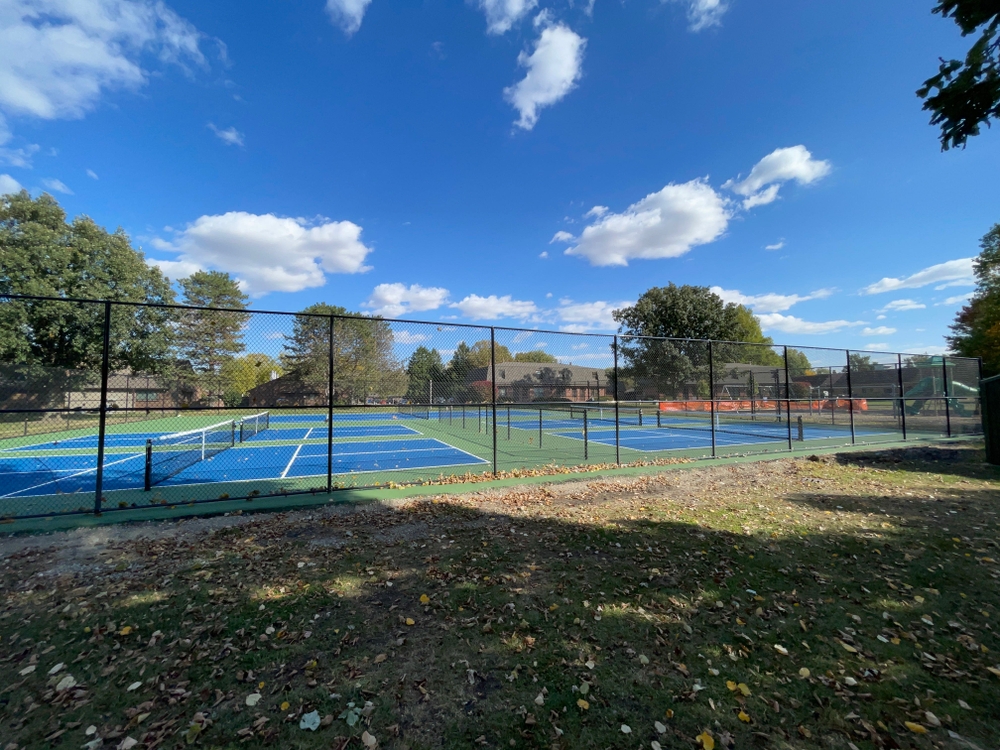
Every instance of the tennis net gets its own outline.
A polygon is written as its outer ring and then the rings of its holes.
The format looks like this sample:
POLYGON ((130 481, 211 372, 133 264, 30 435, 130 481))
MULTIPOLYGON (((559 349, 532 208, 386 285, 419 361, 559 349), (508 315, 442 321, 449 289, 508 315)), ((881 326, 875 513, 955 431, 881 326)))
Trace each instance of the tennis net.
POLYGON ((146 444, 145 487, 147 491, 153 486, 161 483, 174 476, 190 466, 213 456, 235 445, 236 425, 235 421, 228 421, 200 429, 171 434, 148 440, 146 444))
MULTIPOLYGON (((716 412, 713 416, 710 411, 679 410, 661 411, 654 405, 640 406, 619 404, 617 412, 618 424, 622 427, 651 427, 675 430, 692 430, 710 433, 714 428, 715 432, 755 437, 762 440, 788 440, 788 427, 784 413, 777 410, 737 411, 716 412)), ((614 426, 616 421, 616 411, 613 404, 604 406, 575 405, 570 408, 571 419, 583 420, 585 416, 592 425, 614 426)))
POLYGON ((269 412, 263 412, 241 419, 239 426, 239 441, 242 443, 246 441, 269 428, 269 412))

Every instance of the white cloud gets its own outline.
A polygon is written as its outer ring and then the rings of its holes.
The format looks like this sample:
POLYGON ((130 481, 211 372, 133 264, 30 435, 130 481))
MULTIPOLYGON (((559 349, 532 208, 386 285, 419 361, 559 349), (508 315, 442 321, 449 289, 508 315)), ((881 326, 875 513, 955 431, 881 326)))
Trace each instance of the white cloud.
POLYGON ((896 333, 897 329, 895 328, 884 326, 877 326, 875 327, 866 327, 861 331, 861 335, 866 336, 875 336, 890 335, 896 333))
POLYGON ((783 148, 778 148, 760 160, 744 180, 731 179, 722 186, 744 197, 743 208, 748 209, 773 202, 777 197, 781 184, 793 180, 802 185, 810 184, 827 175, 831 169, 830 161, 812 159, 811 153, 802 145, 783 148))
POLYGON ((539 254, 539 258, 546 259, 550 256, 549 255, 547 251, 544 251, 539 254))
POLYGON ((341 28, 345 35, 351 36, 359 30, 364 15, 372 0, 327 0, 325 9, 333 24, 341 28))
POLYGON ((46 178, 41 180, 44 187, 51 191, 72 195, 73 191, 60 180, 53 178, 46 178))
POLYGON ((582 60, 586 40, 561 23, 543 29, 533 51, 530 55, 523 51, 518 55, 518 64, 527 69, 525 77, 517 83, 504 90, 505 99, 518 110, 520 117, 516 124, 519 128, 531 130, 537 122, 539 109, 556 103, 568 94, 575 86, 581 75, 582 60))
POLYGON ((234 127, 230 127, 225 129, 219 129, 215 124, 210 122, 207 127, 212 130, 219 139, 223 141, 226 145, 244 146, 244 134, 234 127))
POLYGON ((19 182, 9 175, 7 174, 0 174, 0 195, 15 193, 19 192, 22 188, 19 182))
POLYGON ((573 242, 576 238, 571 233, 561 230, 556 232, 549 244, 557 242, 573 242))
POLYGON ((880 342, 881 343, 869 343, 865 345, 865 350, 870 351, 877 351, 886 350, 889 348, 889 344, 880 342))
POLYGON ((569 299, 560 299, 560 306, 555 312, 562 324, 560 330, 568 332, 585 332, 605 330, 612 331, 618 327, 618 323, 613 319, 612 314, 615 310, 635 304, 629 300, 615 303, 603 301, 577 303, 569 299))
POLYGON ((973 262, 975 258, 969 257, 954 260, 928 267, 909 276, 902 278, 887 277, 862 289, 861 294, 875 294, 909 288, 918 288, 933 284, 939 284, 943 282, 962 283, 974 283, 973 262))
MULTIPOLYGON (((2 127, 0 127, 0 164, 5 164, 20 168, 30 169, 32 166, 32 157, 41 148, 36 144, 32 144, 19 148, 12 148, 2 146, 11 136, 4 133, 2 127)), ((0 114, 0 126, 4 125, 0 114)))
POLYGON ((788 316, 776 313, 758 315, 764 330, 777 330, 783 333, 794 334, 824 334, 838 331, 844 328, 865 325, 864 321, 856 321, 838 320, 819 322, 806 321, 794 316, 788 316))
POLYGON ((675 2, 682 2, 688 6, 687 15, 690 25, 690 30, 696 32, 720 24, 722 17, 728 9, 728 3, 723 0, 675 0, 675 2))
POLYGON ((416 344, 428 340, 429 336, 425 334, 418 334, 405 330, 393 330, 393 336, 394 342, 400 344, 416 344))
POLYGON ((807 295, 792 294, 788 295, 769 293, 758 295, 746 295, 737 290, 727 290, 714 285, 710 290, 726 302, 731 302, 752 308, 757 313, 771 313, 785 311, 797 303, 817 299, 828 298, 835 291, 832 289, 819 289, 807 295))
POLYGON ((583 215, 587 218, 599 218, 608 212, 609 208, 606 206, 596 205, 583 215))
POLYGON ((98 175, 92 170, 91 169, 87 169, 85 173, 86 173, 86 175, 92 179, 97 180, 99 179, 98 175))
POLYGON ((936 304, 936 306, 951 306, 967 302, 972 295, 971 291, 964 294, 952 296, 947 298, 943 301, 936 304))
POLYGON ((481 297, 472 293, 457 303, 452 303, 450 307, 458 309, 465 317, 476 320, 493 320, 503 318, 516 318, 523 319, 529 317, 539 311, 534 302, 528 301, 514 300, 511 295, 481 297))
POLYGON ((447 289, 434 287, 423 287, 418 284, 407 285, 400 283, 384 283, 376 286, 368 300, 364 303, 365 307, 373 309, 375 314, 380 316, 394 318, 410 312, 428 311, 438 309, 447 300, 449 293, 447 289))
POLYGON ((890 302, 881 308, 881 312, 895 312, 922 309, 926 309, 926 305, 910 299, 898 299, 890 302))
POLYGON ((238 278, 243 289, 256 296, 275 291, 293 292, 325 284, 325 273, 357 273, 369 270, 363 263, 371 249, 360 241, 361 227, 349 221, 315 223, 301 218, 278 217, 272 214, 257 215, 244 212, 230 212, 225 214, 202 216, 179 233, 171 243, 157 239, 151 244, 158 249, 178 253, 178 260, 150 260, 151 264, 159 266, 172 278, 188 275, 194 270, 209 268, 232 273, 238 278))
POLYGON ((484 12, 487 22, 487 31, 491 34, 502 34, 509 30, 512 26, 523 18, 537 6, 537 0, 477 0, 476 4, 484 12))
MULTIPOLYGON (((162 63, 206 65, 200 46, 205 36, 159 0, 4 0, 0 8, 0 116, 30 116, 48 120, 82 117, 94 107, 104 91, 124 89, 134 90, 146 84, 150 73, 143 67, 145 60, 155 57, 162 63)), ((0 145, 9 139, 9 133, 0 119, 0 145)))
POLYGON ((566 254, 584 256, 594 266, 627 265, 629 260, 635 258, 650 259, 675 257, 685 254, 693 247, 715 241, 725 230, 731 215, 724 199, 702 178, 681 184, 670 183, 658 192, 650 194, 621 213, 606 213, 600 220, 585 228, 576 245, 566 250, 566 254))
POLYGON ((766 245, 764 249, 770 251, 774 251, 782 249, 785 245, 784 238, 778 242, 773 244, 766 245))

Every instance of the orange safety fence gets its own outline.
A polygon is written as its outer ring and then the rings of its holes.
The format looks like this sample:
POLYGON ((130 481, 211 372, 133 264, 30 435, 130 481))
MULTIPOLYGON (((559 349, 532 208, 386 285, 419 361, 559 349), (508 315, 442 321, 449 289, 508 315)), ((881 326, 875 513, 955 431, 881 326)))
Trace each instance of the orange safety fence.
MULTIPOLYGON (((789 404, 791 411, 810 411, 814 412, 835 409, 851 409, 851 399, 822 399, 813 401, 792 400, 789 404)), ((775 410, 775 400, 757 400, 753 402, 746 400, 718 400, 715 407, 717 412, 746 411, 760 411, 775 410)), ((709 413, 712 409, 711 402, 706 400, 696 401, 662 401, 657 403, 660 412, 681 411, 704 411, 709 413)), ((853 399, 854 411, 867 411, 868 407, 866 399, 853 399)), ((784 399, 780 399, 778 403, 784 403, 784 399)))

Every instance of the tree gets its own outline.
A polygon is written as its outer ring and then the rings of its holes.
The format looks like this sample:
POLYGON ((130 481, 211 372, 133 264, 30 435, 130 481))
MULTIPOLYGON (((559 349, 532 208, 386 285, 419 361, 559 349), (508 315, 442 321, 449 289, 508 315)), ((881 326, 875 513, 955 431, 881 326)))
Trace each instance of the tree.
POLYGON ((421 346, 414 351, 407 364, 408 385, 406 395, 407 400, 411 402, 429 402, 432 395, 432 383, 437 385, 439 390, 444 380, 444 368, 442 360, 437 350, 421 346))
POLYGON ((394 338, 390 325, 381 319, 349 313, 345 308, 318 302, 304 309, 295 318, 292 335, 286 337, 285 350, 282 356, 289 376, 310 390, 327 394, 330 350, 331 320, 332 315, 334 401, 342 403, 362 403, 370 396, 388 397, 402 396, 406 389, 406 375, 393 353, 394 338))
POLYGON ((250 353, 245 356, 227 359, 220 365, 220 380, 222 384, 223 401, 229 406, 238 406, 250 390, 269 381, 273 378, 283 374, 283 370, 279 362, 264 353, 250 353))
MULTIPOLYGON (((26 191, 0 198, 0 294, 164 304, 174 302, 169 282, 157 268, 148 265, 142 252, 133 248, 128 236, 120 229, 111 234, 83 215, 68 223, 60 205, 46 193, 33 200, 26 191)), ((45 300, 0 300, 0 360, 3 364, 3 390, 16 396, 22 409, 58 405, 53 399, 98 378, 103 352, 104 304, 45 300)), ((167 308, 118 305, 112 307, 110 369, 157 372, 170 362, 171 314, 167 308)))
POLYGON ((541 350, 536 350, 527 352, 519 352, 514 355, 514 362, 541 363, 557 363, 558 361, 556 357, 541 350))
POLYGON ((982 124, 989 126, 990 120, 1000 115, 1000 2, 996 0, 939 0, 932 12, 946 18, 952 17, 964 36, 975 34, 981 27, 983 31, 967 52, 965 61, 941 59, 938 73, 925 81, 916 94, 924 100, 923 108, 932 113, 930 124, 940 126, 942 150, 965 145, 969 137, 978 135, 982 124))
POLYGON ((655 287, 646 291, 633 306, 614 311, 613 317, 621 326, 619 395, 630 392, 641 398, 684 398, 707 392, 709 339, 715 342, 748 342, 756 346, 734 343, 713 343, 713 359, 717 380, 724 376, 723 368, 732 363, 738 363, 776 367, 783 366, 781 358, 771 347, 774 343, 762 334, 759 322, 748 308, 724 301, 706 287, 671 284, 666 287, 655 287), (658 340, 638 337, 662 337, 669 340, 658 340))
POLYGON ((951 328, 953 335, 946 338, 952 349, 961 356, 982 357, 984 370, 991 374, 1000 372, 1000 223, 993 226, 980 240, 981 251, 973 264, 977 283, 975 292, 967 305, 962 308, 951 328))
MULTIPOLYGON (((486 367, 490 365, 492 358, 491 353, 492 349, 490 340, 482 340, 473 344, 469 351, 469 361, 473 367, 486 367)), ((509 349, 505 346, 501 344, 495 344, 495 359, 496 363, 500 363, 514 361, 514 358, 509 349)))
POLYGON ((179 312, 176 330, 177 347, 181 355, 189 361, 201 384, 207 388, 206 400, 211 404, 222 398, 224 394, 223 382, 220 376, 222 364, 243 351, 243 333, 251 315, 245 311, 249 297, 241 291, 237 282, 229 274, 216 271, 197 271, 189 277, 179 281, 185 305, 224 309, 186 309, 179 312))
POLYGON ((848 359, 851 372, 871 372, 876 370, 876 363, 872 360, 870 355, 865 355, 858 353, 851 353, 848 359))

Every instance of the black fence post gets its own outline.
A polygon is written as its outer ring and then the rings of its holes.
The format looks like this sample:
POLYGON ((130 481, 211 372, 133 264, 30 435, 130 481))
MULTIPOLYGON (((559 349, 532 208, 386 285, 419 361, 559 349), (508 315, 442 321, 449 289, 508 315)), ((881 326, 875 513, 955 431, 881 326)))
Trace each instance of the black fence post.
POLYGON ((328 427, 327 448, 328 453, 327 480, 327 493, 332 492, 333 447, 334 413, 334 352, 335 330, 335 317, 331 315, 329 329, 328 354, 328 427))
POLYGON ((714 389, 714 357, 712 340, 708 344, 709 366, 709 381, 710 414, 711 432, 712 458, 716 457, 716 407, 714 389))
POLYGON ((946 422, 946 429, 947 437, 951 437, 950 405, 949 398, 947 360, 946 356, 942 355, 942 363, 944 380, 943 381, 943 389, 945 410, 946 422))
POLYGON ((903 441, 907 440, 906 419, 903 377, 901 354, 897 353, 897 361, 898 383, 900 397, 899 400, 901 423, 903 441))
POLYGON ((788 356, 788 346, 783 346, 784 358, 785 388, 785 415, 787 426, 787 433, 788 449, 793 451, 793 444, 790 403, 791 405, 790 394, 789 367, 788 356))
POLYGON ((99 413, 99 425, 95 482, 95 502, 94 509, 95 515, 99 515, 101 510, 103 487, 103 476, 106 430, 108 384, 109 378, 110 336, 112 305, 111 301, 104 301, 104 319, 101 376, 101 387, 99 413))
POLYGON ((619 401, 619 373, 618 352, 619 344, 617 335, 615 335, 613 343, 614 361, 614 373, 615 379, 613 392, 615 409, 615 434, 616 464, 621 465, 620 454, 620 424, 619 401))
POLYGON ((493 427, 492 431, 493 465, 493 472, 496 477, 497 474, 497 435, 496 420, 497 416, 496 411, 496 374, 495 359, 496 355, 495 334, 495 328, 491 326, 490 331, 491 353, 491 378, 490 382, 491 392, 492 419, 493 427))
POLYGON ((584 409, 583 418, 583 430, 584 454, 585 461, 589 461, 588 448, 588 416, 587 411, 588 410, 584 409))
POLYGON ((856 441, 854 417, 854 405, 852 383, 851 373, 850 350, 845 350, 847 366, 846 371, 848 395, 849 407, 849 412, 851 435, 851 442, 853 446, 856 441))

